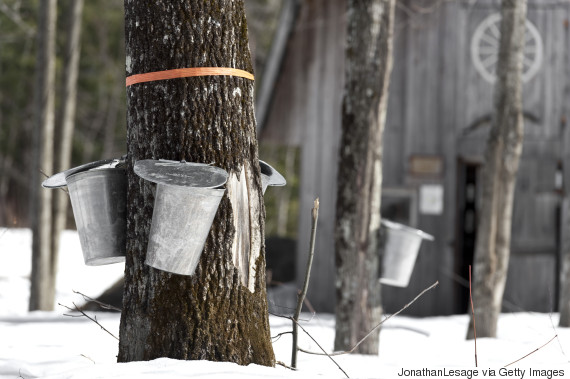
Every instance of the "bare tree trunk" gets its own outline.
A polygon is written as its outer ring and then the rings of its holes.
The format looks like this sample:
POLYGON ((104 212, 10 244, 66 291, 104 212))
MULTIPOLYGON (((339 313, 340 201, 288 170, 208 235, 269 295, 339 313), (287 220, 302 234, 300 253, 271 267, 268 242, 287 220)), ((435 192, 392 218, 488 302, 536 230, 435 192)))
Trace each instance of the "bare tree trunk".
MULTIPOLYGON (((57 156, 54 172, 62 172, 70 167, 76 106, 77 94, 77 81, 79 68, 81 23, 84 0, 73 0, 69 14, 69 28, 67 34, 67 42, 64 75, 64 91, 62 101, 61 120, 56 134, 55 149, 57 156)), ((57 273, 59 246, 60 236, 66 225, 69 198, 65 192, 59 190, 54 192, 53 217, 53 228, 51 249, 50 276, 53 282, 51 285, 54 289, 57 273)))
MULTIPOLYGON (((345 74, 346 80, 342 119, 342 136, 340 150, 336 214, 336 286, 337 294, 335 350, 348 350, 353 346, 381 321, 382 310, 379 277, 378 243, 381 217, 380 213, 382 174, 382 138, 386 115, 389 81, 392 65, 392 48, 395 0, 383 0, 365 1, 349 0, 348 4, 346 65, 345 74)), ((357 352, 367 354, 378 354, 379 334, 375 334, 360 345, 357 352)))
MULTIPOLYGON (((560 315, 559 324, 560 327, 570 327, 570 130, 567 119, 569 110, 570 86, 566 86, 564 91, 565 105, 562 113, 566 115, 561 119, 562 161, 562 171, 563 195, 560 204, 561 213, 560 224, 560 268, 559 297, 558 301, 560 315)), ((566 76, 570 77, 570 55, 567 51, 564 62, 566 76)))
MULTIPOLYGON (((561 249, 562 254, 561 261, 561 276, 559 307, 560 314, 559 327, 570 327, 570 231, 570 199, 566 196, 561 203, 561 227, 564 231, 562 232, 561 249)), ((570 179, 570 172, 566 172, 565 179, 570 179)), ((570 181, 566 181, 568 184, 570 181)))
MULTIPOLYGON (((245 365, 250 363, 273 365, 275 360, 270 338, 265 284, 264 213, 253 107, 253 81, 244 78, 227 76, 209 76, 140 83, 127 87, 128 200, 127 251, 125 274, 125 288, 120 330, 119 361, 123 362, 167 357, 179 359, 206 359, 214 361, 230 361, 245 365), (131 171, 135 161, 148 158, 182 160, 214 164, 230 172, 226 194, 222 200, 195 273, 191 277, 171 274, 144 265, 154 199, 150 186, 131 171)), ((126 63, 127 75, 179 68, 202 67, 233 67, 251 72, 252 67, 249 50, 243 1, 227 0, 198 1, 140 0, 125 2, 126 46, 126 63)))
MULTIPOLYGON (((495 86, 493 119, 485 156, 485 164, 482 175, 483 196, 476 243, 474 267, 473 292, 478 337, 496 337, 498 317, 500 313, 509 262, 513 203, 516 176, 522 151, 524 128, 522 114, 522 88, 521 79, 526 13, 526 0, 503 0, 501 11, 502 16, 499 55, 497 66, 497 80, 495 86)), ((468 332, 468 338, 474 337, 472 320, 468 332)))
POLYGON ((40 171, 49 174, 53 167, 54 116, 55 110, 55 43, 56 21, 56 0, 45 0, 40 2, 38 37, 38 56, 36 70, 38 77, 36 92, 37 99, 36 104, 36 129, 34 133, 35 166, 32 175, 33 179, 31 185, 32 208, 31 219, 33 236, 32 249, 32 262, 31 285, 29 310, 53 310, 54 304, 55 289, 53 285, 54 281, 51 277, 52 197, 53 192, 42 188, 40 171))

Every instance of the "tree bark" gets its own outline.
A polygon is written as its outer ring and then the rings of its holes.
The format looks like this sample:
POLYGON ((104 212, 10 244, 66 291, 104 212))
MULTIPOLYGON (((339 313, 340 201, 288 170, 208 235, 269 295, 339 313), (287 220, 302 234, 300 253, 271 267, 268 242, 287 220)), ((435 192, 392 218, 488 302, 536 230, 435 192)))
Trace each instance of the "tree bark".
MULTIPOLYGON (((501 307, 507 276, 510 248, 513 202, 516 179, 523 144, 522 89, 521 79, 526 15, 526 1, 510 0, 503 0, 501 8, 501 32, 494 99, 494 110, 491 129, 485 154, 485 164, 482 175, 482 203, 478 228, 474 263, 473 296, 478 337, 496 337, 498 317, 501 311, 501 307)), ((474 338, 473 320, 471 320, 468 331, 468 338, 474 338)))
MULTIPOLYGON (((251 363, 273 366, 275 360, 270 339, 265 283, 264 226, 264 213, 253 106, 253 81, 244 78, 227 76, 212 76, 168 80, 135 84, 127 88, 128 200, 127 251, 118 361, 123 362, 168 357, 178 359, 205 359, 215 361, 229 361, 244 365, 251 363), (144 265, 154 199, 151 185, 136 176, 131 169, 137 160, 162 158, 214 164, 228 171, 227 193, 222 200, 194 276, 173 275, 144 265)), ((232 67, 252 72, 243 1, 227 0, 199 1, 140 0, 125 2, 126 46, 126 74, 130 75, 178 68, 201 67, 232 67)))
POLYGON ((41 172, 49 174, 53 167, 54 116, 55 110, 55 44, 56 22, 56 0, 46 0, 40 2, 38 37, 38 57, 36 65, 37 78, 36 95, 36 128, 34 132, 34 167, 32 175, 31 202, 32 202, 31 219, 33 236, 32 249, 32 263, 31 284, 29 310, 53 310, 55 293, 55 281, 52 277, 51 260, 52 218, 52 192, 41 187, 42 178, 41 172))
MULTIPOLYGON (((336 245, 336 289, 337 293, 335 350, 347 350, 351 348, 381 321, 382 310, 379 277, 379 262, 378 245, 381 217, 380 213, 382 174, 382 138, 386 115, 389 81, 392 65, 392 46, 395 4, 395 0, 384 0, 364 1, 350 0, 348 4, 346 64, 345 75, 346 80, 342 114, 342 132, 338 178, 335 233, 336 245)), ((357 352, 363 354, 378 354, 379 334, 374 334, 358 347, 357 352)))
MULTIPOLYGON (((69 25, 67 35, 67 42, 63 85, 64 91, 62 101, 60 124, 56 133, 57 139, 54 144, 57 157, 53 172, 62 172, 70 167, 77 96, 77 81, 79 68, 81 23, 84 0, 74 0, 71 4, 69 15, 69 25)), ((69 196, 63 191, 58 190, 53 193, 53 227, 51 248, 50 271, 51 285, 54 289, 57 273, 60 236, 66 225, 69 196)))
MULTIPOLYGON (((560 286, 559 312, 560 311, 559 327, 570 327, 570 231, 570 200, 566 195, 561 204, 561 228, 563 228, 561 244, 561 271, 560 275, 561 281, 560 286)), ((565 179, 570 179, 570 172, 566 172, 565 179)))

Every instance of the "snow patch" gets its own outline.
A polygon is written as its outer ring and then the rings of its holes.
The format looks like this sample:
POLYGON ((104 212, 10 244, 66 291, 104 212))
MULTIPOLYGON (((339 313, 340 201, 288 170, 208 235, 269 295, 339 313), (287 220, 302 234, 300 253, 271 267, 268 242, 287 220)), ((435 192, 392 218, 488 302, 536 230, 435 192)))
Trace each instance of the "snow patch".
MULTIPOLYGON (((145 362, 115 363, 119 342, 85 318, 64 317, 65 309, 60 308, 53 312, 27 312, 31 250, 31 233, 27 229, 0 229, 0 255, 4 258, 0 270, 0 378, 122 378, 202 378, 206 377, 228 379, 257 378, 344 378, 343 374, 328 357, 310 355, 300 352, 298 358, 298 371, 292 371, 280 366, 273 368, 256 365, 241 366, 231 363, 204 361, 185 361, 163 358, 145 362)), ((368 356, 353 354, 333 357, 351 378, 397 378, 403 369, 448 369, 467 368, 474 369, 474 343, 465 339, 470 316, 466 315, 421 318, 401 316, 394 317, 382 326, 379 356, 368 356)), ((566 377, 570 371, 570 328, 557 328, 559 314, 528 313, 501 314, 499 321, 497 338, 481 338, 477 340, 478 363, 478 377, 483 377, 482 368, 500 368, 530 353, 535 352, 512 367, 526 370, 525 378, 530 377, 529 368, 544 370, 563 370, 566 377), (543 347, 556 333, 559 337, 543 347)), ((77 233, 73 231, 65 231, 62 235, 56 300, 66 305, 81 304, 83 300, 79 295, 73 294, 72 289, 81 290, 88 295, 96 296, 122 275, 122 264, 94 267, 84 266, 77 233)), ((301 314, 302 325, 325 350, 332 351, 334 345, 335 323, 333 314, 301 314)), ((289 364, 291 355, 291 334, 286 334, 273 342, 276 360, 289 364)), ((91 313, 110 332, 118 336, 120 320, 119 313, 91 313)), ((291 331, 291 321, 270 315, 271 336, 291 331)), ((315 342, 302 331, 299 335, 299 346, 310 351, 320 351, 315 342)))

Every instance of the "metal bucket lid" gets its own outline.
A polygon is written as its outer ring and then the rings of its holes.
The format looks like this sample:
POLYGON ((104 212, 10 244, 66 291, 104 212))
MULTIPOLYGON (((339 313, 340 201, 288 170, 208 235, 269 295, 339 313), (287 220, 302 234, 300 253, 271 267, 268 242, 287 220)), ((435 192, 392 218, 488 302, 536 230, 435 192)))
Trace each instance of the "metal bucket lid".
POLYGON ((106 165, 110 165, 109 168, 114 163, 118 163, 126 157, 123 157, 119 159, 109 159, 101 160, 81 165, 64 171, 53 175, 48 178, 42 182, 42 186, 46 188, 57 188, 62 187, 67 185, 67 178, 72 175, 78 173, 101 167, 106 165))
POLYGON ((384 219, 382 219, 381 223, 386 227, 393 230, 397 230, 404 231, 409 233, 414 234, 424 239, 431 241, 435 240, 435 238, 431 235, 420 230, 401 224, 391 221, 384 219))
POLYGON ((148 160, 137 161, 134 166, 134 172, 140 177, 146 180, 159 184, 178 186, 204 188, 216 188, 224 185, 228 178, 228 173, 224 170, 218 167, 205 164, 181 161, 161 160, 148 160))
POLYGON ((286 185, 286 181, 284 177, 280 173, 267 163, 263 161, 259 160, 261 170, 261 174, 267 178, 267 186, 282 186, 286 185))

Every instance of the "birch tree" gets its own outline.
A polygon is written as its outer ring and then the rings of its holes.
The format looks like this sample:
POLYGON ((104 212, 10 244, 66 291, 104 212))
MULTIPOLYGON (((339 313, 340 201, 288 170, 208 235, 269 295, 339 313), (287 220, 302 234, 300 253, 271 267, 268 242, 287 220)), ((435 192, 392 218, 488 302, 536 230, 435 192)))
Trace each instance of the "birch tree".
MULTIPOLYGON (((477 333, 477 337, 496 337, 498 317, 501 311, 501 306, 506 282, 510 251, 513 202, 516 179, 523 144, 522 85, 521 80, 526 13, 526 0, 503 0, 501 4, 501 31, 497 69, 497 78, 494 91, 494 108, 490 133, 488 138, 482 175, 482 202, 476 243, 474 263, 473 290, 477 333)), ((472 319, 468 331, 468 338, 474 338, 473 320, 472 319)))
POLYGON ((37 82, 35 91, 36 113, 34 136, 34 168, 32 173, 31 192, 31 226, 33 235, 32 248, 32 261, 31 284, 29 306, 29 310, 53 310, 55 293, 54 266, 52 260, 51 250, 52 232, 52 192, 41 187, 42 173, 49 173, 53 167, 53 150, 55 106, 55 45, 56 23, 56 0, 46 0, 40 2, 38 29, 38 49, 36 67, 37 82))
MULTIPOLYGON (((84 0, 73 0, 70 5, 68 23, 63 83, 63 91, 60 120, 56 130, 56 140, 54 141, 55 163, 53 173, 62 172, 70 167, 77 98, 77 81, 79 72, 80 42, 83 6, 84 0)), ((53 193, 53 226, 51 247, 52 285, 55 289, 56 271, 58 263, 60 233, 65 229, 69 199, 66 193, 58 190, 53 193)))

